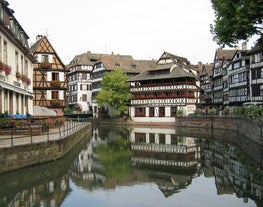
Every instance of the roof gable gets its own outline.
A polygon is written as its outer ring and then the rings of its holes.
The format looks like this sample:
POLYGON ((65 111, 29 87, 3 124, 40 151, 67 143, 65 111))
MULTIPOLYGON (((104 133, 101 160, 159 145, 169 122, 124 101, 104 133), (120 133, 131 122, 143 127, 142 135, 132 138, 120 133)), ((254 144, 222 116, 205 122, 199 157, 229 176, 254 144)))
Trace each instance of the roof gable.
POLYGON ((37 55, 40 54, 52 54, 53 56, 53 64, 56 68, 57 69, 65 69, 66 71, 66 67, 59 57, 55 50, 49 41, 46 36, 38 36, 38 40, 32 45, 30 49, 34 56, 37 61, 37 55))

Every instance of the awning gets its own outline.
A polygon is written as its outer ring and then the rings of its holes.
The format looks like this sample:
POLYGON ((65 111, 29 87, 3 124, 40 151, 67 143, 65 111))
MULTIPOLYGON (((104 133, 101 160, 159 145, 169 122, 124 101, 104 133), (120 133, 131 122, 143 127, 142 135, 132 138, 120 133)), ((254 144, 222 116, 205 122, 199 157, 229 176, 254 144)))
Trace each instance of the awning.
POLYGON ((9 84, 5 82, 0 81, 0 89, 3 88, 13 91, 17 93, 23 94, 28 96, 33 97, 33 93, 24 89, 17 87, 13 85, 9 84))

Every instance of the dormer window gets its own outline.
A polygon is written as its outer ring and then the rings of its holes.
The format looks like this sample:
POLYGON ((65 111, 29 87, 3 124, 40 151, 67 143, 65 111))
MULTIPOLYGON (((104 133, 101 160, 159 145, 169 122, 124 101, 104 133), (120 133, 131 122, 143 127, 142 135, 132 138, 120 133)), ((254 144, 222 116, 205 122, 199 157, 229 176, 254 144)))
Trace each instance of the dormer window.
POLYGON ((118 68, 121 66, 119 65, 121 64, 117 63, 114 65, 118 68))
POLYGON ((132 64, 132 68, 134 68, 135 70, 136 66, 135 64, 134 64, 132 64))

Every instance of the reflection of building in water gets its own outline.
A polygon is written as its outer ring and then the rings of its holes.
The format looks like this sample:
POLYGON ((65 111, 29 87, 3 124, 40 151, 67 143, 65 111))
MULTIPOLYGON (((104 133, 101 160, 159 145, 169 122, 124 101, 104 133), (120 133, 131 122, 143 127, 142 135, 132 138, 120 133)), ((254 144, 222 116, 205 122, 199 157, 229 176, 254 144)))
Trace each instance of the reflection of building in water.
POLYGON ((104 176, 97 172, 97 171, 101 171, 103 170, 103 166, 98 162, 98 158, 96 154, 94 153, 93 149, 94 145, 98 145, 98 143, 104 143, 97 135, 97 129, 93 130, 93 136, 92 140, 88 143, 87 144, 86 148, 84 149, 80 152, 78 157, 74 162, 71 168, 71 177, 77 185, 83 185, 85 182, 85 186, 90 188, 94 185, 96 185, 101 186, 104 182, 106 178, 104 176))
POLYGON ((263 198, 263 187, 262 178, 260 182, 260 171, 250 163, 244 159, 243 160, 244 156, 238 147, 228 144, 217 141, 202 141, 202 150, 205 161, 204 163, 206 168, 210 173, 212 168, 214 173, 216 186, 217 186, 218 194, 229 194, 236 193, 237 197, 243 197, 245 202, 247 202, 247 197, 251 197, 253 200, 257 201, 262 202, 263 198))
POLYGON ((176 136, 175 129, 145 128, 134 128, 131 132, 131 148, 133 153, 132 160, 132 166, 137 167, 149 168, 156 173, 151 173, 156 179, 160 189, 166 197, 174 193, 190 184, 192 179, 196 175, 200 160, 200 148, 195 142, 195 138, 188 137, 176 136))
POLYGON ((200 153, 199 147, 195 143, 195 138, 177 136, 174 129, 170 129, 138 128, 134 128, 131 133, 131 148, 134 155, 132 159, 133 166, 144 164, 142 165, 151 165, 173 167, 180 167, 185 168, 195 166, 199 163, 200 153))
POLYGON ((20 191, 14 196, 9 197, 10 195, 8 194, 0 199, 0 206, 7 206, 18 207, 27 206, 31 207, 35 206, 48 207, 55 207, 60 206, 70 190, 69 185, 69 175, 65 175, 57 179, 49 181, 29 189, 25 189, 20 191))

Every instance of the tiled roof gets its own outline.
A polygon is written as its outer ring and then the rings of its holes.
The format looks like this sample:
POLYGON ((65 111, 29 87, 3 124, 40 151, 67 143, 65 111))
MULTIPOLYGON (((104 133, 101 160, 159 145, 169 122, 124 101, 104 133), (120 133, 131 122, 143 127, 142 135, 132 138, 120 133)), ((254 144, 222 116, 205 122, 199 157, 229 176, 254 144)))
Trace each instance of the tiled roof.
POLYGON ((69 67, 71 67, 77 65, 90 65, 92 66, 97 63, 103 63, 104 66, 106 70, 113 70, 117 68, 117 67, 121 68, 123 72, 130 73, 135 73, 137 74, 141 72, 147 70, 151 70, 154 66, 155 68, 155 61, 151 60, 136 60, 130 55, 110 54, 106 54, 92 53, 88 51, 87 53, 79 54, 81 55, 76 55, 72 60, 68 66, 69 67))
POLYGON ((216 53, 219 59, 224 59, 231 60, 233 57, 236 51, 235 49, 224 49, 218 48, 220 49, 217 49, 216 53))
POLYGON ((164 52, 163 54, 156 63, 156 66, 154 70, 150 70, 143 72, 136 76, 130 79, 129 81, 153 80, 164 79, 177 78, 181 78, 188 77, 197 78, 192 72, 190 62, 185 58, 178 56, 172 54, 167 52, 164 52))
POLYGON ((104 56, 101 61, 107 70, 113 70, 117 68, 117 67, 121 68, 122 71, 126 73, 139 73, 147 70, 151 70, 154 66, 155 68, 155 61, 147 60, 135 60, 131 57, 133 56, 121 55, 111 55, 109 56, 104 56))

